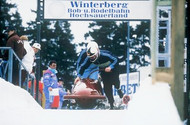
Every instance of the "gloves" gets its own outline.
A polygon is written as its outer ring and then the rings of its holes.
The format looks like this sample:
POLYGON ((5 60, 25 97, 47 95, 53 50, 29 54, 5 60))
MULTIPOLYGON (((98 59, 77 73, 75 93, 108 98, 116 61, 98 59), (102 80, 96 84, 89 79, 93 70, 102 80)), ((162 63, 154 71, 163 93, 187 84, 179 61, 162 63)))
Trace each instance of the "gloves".
POLYGON ((74 82, 75 85, 80 79, 80 77, 77 77, 74 82))

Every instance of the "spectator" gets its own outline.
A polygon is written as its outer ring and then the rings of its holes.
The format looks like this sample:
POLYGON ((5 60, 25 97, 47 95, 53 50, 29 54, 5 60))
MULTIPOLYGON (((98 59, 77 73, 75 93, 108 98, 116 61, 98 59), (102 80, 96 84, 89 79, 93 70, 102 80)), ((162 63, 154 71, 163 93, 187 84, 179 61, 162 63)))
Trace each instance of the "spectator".
POLYGON ((59 101, 59 105, 58 109, 61 109, 63 104, 64 99, 64 95, 65 95, 69 94, 69 90, 67 93, 66 90, 63 85, 64 85, 63 79, 61 78, 59 78, 58 81, 59 95, 60 100, 59 101))
MULTIPOLYGON (((39 100, 42 101, 43 88, 43 84, 40 80, 39 83, 39 90, 38 88, 39 92, 40 96, 39 95, 39 100), (41 95, 41 99, 40 97, 41 95)), ((32 81, 30 79, 28 82, 28 87, 30 90, 31 92, 32 90, 32 81)), ((36 92, 36 84, 36 80, 34 80, 34 92, 36 92)), ((36 93, 34 94, 34 98, 36 98, 36 93)))
MULTIPOLYGON (((27 72, 28 70, 29 74, 32 74, 32 71, 35 58, 35 54, 38 53, 39 50, 41 50, 41 45, 38 43, 34 43, 32 47, 31 47, 29 42, 27 36, 21 36, 20 38, 24 43, 24 47, 27 53, 24 57, 23 56, 22 62, 24 65, 26 69, 25 71, 24 67, 21 67, 22 73, 22 81, 21 83, 23 84, 27 76, 27 72)), ((33 76, 35 76, 34 73, 33 76)))
POLYGON ((56 61, 52 60, 51 60, 49 64, 49 65, 48 69, 44 72, 43 77, 44 88, 45 100, 45 109, 51 109, 51 105, 53 101, 53 97, 51 100, 49 93, 51 91, 53 90, 51 89, 58 88, 58 82, 57 77, 56 75, 57 71, 56 69, 57 65, 56 61))
MULTIPOLYGON (((8 35, 8 39, 6 45, 6 47, 11 47, 16 54, 21 61, 26 53, 26 50, 24 48, 23 41, 21 41, 19 36, 17 35, 15 27, 11 26, 10 26, 8 27, 7 27, 6 31, 8 35)), ((13 83, 16 85, 20 84, 18 83, 18 79, 19 77, 18 74, 19 74, 18 71, 19 71, 18 69, 19 65, 18 65, 19 63, 15 56, 12 57, 14 57, 13 60, 13 83)), ((8 51, 6 51, 4 57, 5 60, 9 59, 8 58, 8 51)))

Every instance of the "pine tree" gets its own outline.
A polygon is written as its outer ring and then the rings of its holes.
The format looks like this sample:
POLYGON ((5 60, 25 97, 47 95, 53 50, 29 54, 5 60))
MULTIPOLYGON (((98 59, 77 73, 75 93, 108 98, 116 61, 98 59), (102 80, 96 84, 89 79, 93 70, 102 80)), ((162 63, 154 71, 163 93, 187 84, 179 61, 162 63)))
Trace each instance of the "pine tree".
MULTIPOLYGON (((70 23, 63 21, 42 21, 41 26, 41 48, 42 48, 40 52, 41 58, 41 69, 42 71, 47 69, 48 64, 50 60, 55 60, 57 63, 58 77, 63 77, 66 83, 73 81, 74 76, 73 72, 75 71, 75 63, 77 59, 76 54, 75 46, 76 45, 72 44, 73 36, 71 33, 70 27, 70 23)), ((31 22, 28 23, 28 29, 27 27, 26 32, 29 36, 29 39, 33 42, 37 41, 36 40, 36 32, 37 28, 36 26, 36 22, 31 21, 31 22)))
POLYGON ((56 36, 54 40, 55 44, 54 42, 53 47, 57 48, 54 54, 54 55, 56 58, 58 66, 59 72, 59 76, 63 75, 65 80, 65 81, 70 82, 68 81, 73 81, 73 80, 71 76, 75 75, 73 73, 75 70, 75 66, 74 66, 77 59, 76 54, 77 56, 74 44, 72 44, 72 40, 74 39, 72 33, 71 35, 70 25, 71 24, 66 21, 56 21, 55 26, 54 24, 55 29, 53 31, 53 35, 56 36))
POLYGON ((105 49, 110 51, 119 58, 120 68, 120 73, 125 73, 126 71, 126 65, 127 53, 126 51, 128 46, 130 49, 130 54, 132 58, 130 58, 130 71, 132 72, 137 70, 137 67, 142 66, 146 66, 150 63, 145 58, 145 56, 150 56, 150 52, 149 31, 149 26, 150 24, 146 22, 142 22, 141 24, 137 26, 137 29, 133 29, 130 25, 130 33, 129 44, 127 44, 127 33, 128 33, 127 29, 128 25, 126 21, 120 22, 122 21, 115 21, 103 22, 97 21, 99 22, 94 22, 89 24, 89 28, 93 29, 84 35, 86 38, 91 36, 95 42, 97 42, 100 48, 101 49, 105 49), (132 36, 137 33, 137 39, 134 39, 132 36))
POLYGON ((134 50, 130 52, 132 53, 131 54, 133 58, 130 60, 132 64, 135 64, 139 66, 137 67, 144 66, 148 66, 150 64, 150 60, 149 60, 145 58, 150 58, 150 39, 149 41, 150 37, 150 23, 147 21, 142 21, 141 24, 137 25, 135 31, 134 29, 134 34, 136 34, 136 38, 133 38, 133 41, 132 46, 134 46, 134 50))

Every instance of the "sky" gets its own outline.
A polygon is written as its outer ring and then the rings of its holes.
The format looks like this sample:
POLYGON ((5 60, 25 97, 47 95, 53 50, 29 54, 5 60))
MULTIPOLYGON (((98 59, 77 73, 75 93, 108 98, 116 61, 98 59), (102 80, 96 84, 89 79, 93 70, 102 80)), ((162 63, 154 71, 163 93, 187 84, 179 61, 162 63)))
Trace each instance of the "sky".
POLYGON ((0 125, 64 125, 62 124, 69 125, 129 125, 183 125, 183 123, 180 119, 175 105, 171 94, 169 85, 165 83, 156 82, 154 85, 150 83, 151 79, 150 77, 144 80, 141 84, 141 86, 137 92, 137 93, 132 96, 127 108, 123 110, 72 110, 42 109, 41 107, 28 92, 23 89, 8 82, 0 78, 0 100, 1 98, 0 107, 0 125))
POLYGON ((17 6, 19 14, 20 12, 21 17, 23 20, 23 26, 27 26, 27 25, 26 23, 30 21, 34 21, 36 19, 36 15, 33 11, 32 13, 31 10, 35 10, 36 12, 37 8, 37 0, 8 0, 12 3, 15 3, 17 6))

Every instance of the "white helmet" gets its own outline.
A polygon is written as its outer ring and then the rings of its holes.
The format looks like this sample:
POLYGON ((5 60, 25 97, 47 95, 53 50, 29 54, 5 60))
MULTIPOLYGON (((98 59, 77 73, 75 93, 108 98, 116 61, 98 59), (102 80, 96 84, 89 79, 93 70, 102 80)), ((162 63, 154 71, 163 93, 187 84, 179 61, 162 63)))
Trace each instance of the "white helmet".
POLYGON ((88 58, 89 57, 91 62, 95 62, 99 56, 100 51, 98 47, 98 44, 95 42, 89 42, 87 46, 87 50, 86 50, 88 58))
POLYGON ((40 50, 41 50, 41 45, 38 43, 34 43, 32 47, 36 48, 40 50))

